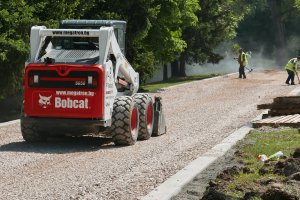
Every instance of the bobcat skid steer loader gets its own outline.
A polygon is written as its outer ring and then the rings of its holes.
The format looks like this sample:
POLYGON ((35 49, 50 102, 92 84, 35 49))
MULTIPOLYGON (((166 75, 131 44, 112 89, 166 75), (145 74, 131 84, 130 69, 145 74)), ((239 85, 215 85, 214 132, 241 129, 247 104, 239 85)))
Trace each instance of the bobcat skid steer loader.
POLYGON ((21 129, 24 140, 28 142, 36 142, 46 140, 49 136, 62 135, 80 136, 85 135, 102 135, 111 137, 116 145, 133 145, 138 139, 146 140, 152 137, 166 133, 166 126, 160 99, 155 97, 155 101, 147 94, 137 93, 139 86, 139 74, 134 70, 125 57, 125 36, 126 22, 113 20, 63 20, 59 29, 48 29, 44 26, 35 26, 31 27, 30 44, 30 58, 25 64, 24 98, 21 122, 21 129))

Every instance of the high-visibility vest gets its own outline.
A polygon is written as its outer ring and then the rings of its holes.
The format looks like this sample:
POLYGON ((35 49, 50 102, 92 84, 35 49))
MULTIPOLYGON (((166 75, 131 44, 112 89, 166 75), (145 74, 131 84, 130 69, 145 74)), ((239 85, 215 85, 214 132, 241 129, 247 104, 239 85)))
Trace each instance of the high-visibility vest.
POLYGON ((244 65, 244 67, 248 65, 248 61, 245 53, 243 51, 239 56, 239 62, 243 67, 244 65))
POLYGON ((297 58, 294 58, 290 59, 285 67, 286 70, 289 70, 294 72, 297 73, 297 66, 298 62, 297 58))

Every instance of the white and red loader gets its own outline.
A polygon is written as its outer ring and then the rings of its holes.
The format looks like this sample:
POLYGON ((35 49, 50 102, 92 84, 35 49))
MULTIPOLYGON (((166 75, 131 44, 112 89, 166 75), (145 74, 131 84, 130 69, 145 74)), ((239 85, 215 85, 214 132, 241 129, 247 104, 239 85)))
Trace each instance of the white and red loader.
POLYGON ((31 28, 30 43, 30 59, 26 62, 24 88, 24 98, 21 122, 21 129, 23 137, 27 142, 33 142, 42 141, 51 136, 60 135, 70 135, 74 136, 91 134, 98 135, 111 136, 116 145, 133 145, 138 139, 146 140, 151 137, 167 133, 160 98, 156 97, 154 101, 148 94, 137 93, 139 86, 139 76, 125 58, 125 38, 126 22, 113 20, 63 20, 59 29, 48 29, 44 26, 35 26, 31 28))

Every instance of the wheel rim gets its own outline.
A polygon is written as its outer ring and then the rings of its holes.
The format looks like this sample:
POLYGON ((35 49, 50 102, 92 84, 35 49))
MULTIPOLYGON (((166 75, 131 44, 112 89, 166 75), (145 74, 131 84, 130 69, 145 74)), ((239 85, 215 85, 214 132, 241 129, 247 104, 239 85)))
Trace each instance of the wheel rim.
POLYGON ((138 115, 137 113, 137 109, 135 106, 132 111, 131 118, 131 129, 132 135, 135 135, 137 131, 138 117, 137 119, 138 115))
POLYGON ((147 129, 151 129, 152 128, 153 120, 153 108, 151 102, 148 106, 147 111, 147 129))

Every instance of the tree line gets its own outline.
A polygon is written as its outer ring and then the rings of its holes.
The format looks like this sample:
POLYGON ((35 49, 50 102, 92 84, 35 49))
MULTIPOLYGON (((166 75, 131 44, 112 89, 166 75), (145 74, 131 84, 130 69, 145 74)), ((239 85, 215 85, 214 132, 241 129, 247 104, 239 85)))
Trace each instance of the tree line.
POLYGON ((250 48, 254 51, 260 51, 267 57, 276 61, 279 66, 283 66, 291 56, 295 56, 300 55, 300 37, 299 33, 300 29, 299 25, 300 15, 300 0, 255 0, 251 2, 253 8, 240 24, 237 30, 238 33, 237 40, 240 45, 250 48))
MULTIPOLYGON (((277 20, 279 24, 271 23, 275 26, 270 30, 275 30, 279 34, 274 36, 274 40, 284 35, 279 32, 280 23, 285 23, 281 18, 277 18, 279 13, 288 7, 295 9, 300 8, 300 0, 289 0, 285 1, 275 0, 151 0, 35 0, 9 0, 0 2, 0 98, 19 92, 22 87, 24 64, 29 54, 29 37, 31 25, 44 25, 50 28, 57 28, 61 19, 110 19, 127 21, 126 44, 126 57, 139 74, 142 82, 151 77, 159 64, 165 65, 172 62, 172 76, 185 76, 185 63, 218 63, 223 57, 219 54, 215 53, 214 49, 224 41, 230 41, 234 39, 246 47, 252 46, 247 42, 250 34, 255 39, 259 35, 257 30, 246 31, 262 15, 269 12, 273 13, 271 21, 277 20)), ((265 24, 258 24, 263 31, 265 24)), ((276 45, 284 45, 279 39, 276 45)), ((264 38, 273 38, 265 35, 264 38)), ((291 17, 286 21, 291 22, 291 17)))

